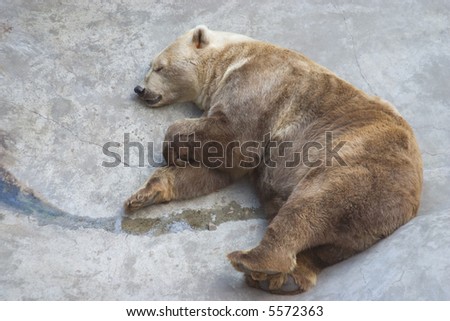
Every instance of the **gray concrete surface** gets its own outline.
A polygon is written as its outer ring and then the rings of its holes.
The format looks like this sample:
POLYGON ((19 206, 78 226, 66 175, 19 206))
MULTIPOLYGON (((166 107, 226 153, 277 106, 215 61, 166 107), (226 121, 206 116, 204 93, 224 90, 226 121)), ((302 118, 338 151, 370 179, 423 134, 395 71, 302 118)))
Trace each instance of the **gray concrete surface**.
MULTIPOLYGON (((21 300, 303 300, 450 300, 450 167, 448 146, 450 141, 450 87, 450 5, 448 1, 262 1, 113 1, 35 1, 3 0, 0 4, 0 193, 0 300, 21 300), (143 77, 150 59, 176 37, 197 24, 206 24, 212 29, 237 32, 300 51, 362 89, 391 101, 415 129, 423 154, 425 168, 423 200, 418 217, 366 252, 325 270, 313 291, 293 297, 274 296, 246 287, 241 277, 227 262, 225 256, 229 251, 255 246, 266 227, 254 191, 248 182, 241 182, 217 193, 191 201, 171 203, 141 211, 135 220, 122 219, 122 203, 155 169, 149 165, 138 167, 137 147, 131 150, 130 166, 104 167, 101 162, 112 160, 103 154, 101 146, 110 141, 123 143, 115 151, 122 150, 126 132, 134 142, 160 142, 168 125, 176 119, 200 115, 193 105, 180 105, 154 110, 147 108, 135 99, 132 89, 143 77), (210 221, 219 227, 210 231, 205 228, 210 221)), ((154 157, 161 158, 157 148, 154 157)))

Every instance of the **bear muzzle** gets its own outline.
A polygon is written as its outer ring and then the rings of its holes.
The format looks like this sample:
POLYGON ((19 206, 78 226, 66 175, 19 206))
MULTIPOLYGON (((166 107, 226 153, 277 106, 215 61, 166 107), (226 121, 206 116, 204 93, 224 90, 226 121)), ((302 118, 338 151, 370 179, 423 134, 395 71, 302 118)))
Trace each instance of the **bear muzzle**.
POLYGON ((140 86, 136 86, 134 89, 134 91, 141 99, 146 101, 149 105, 152 105, 156 104, 161 101, 162 97, 162 95, 159 95, 152 92, 140 86))

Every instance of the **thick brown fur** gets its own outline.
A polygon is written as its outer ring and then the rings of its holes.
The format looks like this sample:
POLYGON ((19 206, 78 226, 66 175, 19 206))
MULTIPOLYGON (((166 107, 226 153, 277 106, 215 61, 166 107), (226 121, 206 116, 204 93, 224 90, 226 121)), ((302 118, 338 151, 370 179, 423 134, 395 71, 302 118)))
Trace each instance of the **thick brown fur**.
MULTIPOLYGON (((194 197, 212 192, 245 175, 250 176, 254 181, 271 223, 259 245, 249 251, 237 251, 228 255, 231 264, 239 271, 244 273, 247 284, 275 293, 298 293, 312 288, 320 270, 366 249, 381 239, 389 235, 416 215, 419 206, 422 183, 422 160, 412 129, 393 106, 379 98, 366 94, 299 53, 239 35, 214 31, 200 25, 178 39, 153 60, 152 68, 145 79, 145 92, 140 96, 157 107, 176 102, 193 101, 205 112, 202 118, 179 120, 168 128, 165 140, 172 143, 176 134, 180 134, 189 141, 192 133, 202 145, 213 140, 225 145, 233 141, 262 141, 267 132, 275 142, 292 142, 294 146, 283 153, 262 149, 258 157, 262 159, 269 157, 280 165, 283 160, 290 159, 308 143, 328 144, 326 135, 332 134, 332 147, 340 145, 339 158, 328 160, 326 153, 330 148, 315 149, 309 157, 321 166, 308 166, 303 162, 294 167, 280 166, 266 166, 264 162, 255 168, 244 168, 238 163, 246 157, 240 152, 232 153, 233 166, 223 166, 213 169, 203 165, 198 168, 178 166, 180 161, 189 161, 194 152, 190 149, 183 155, 167 148, 165 154, 169 164, 167 168, 158 169, 145 185, 125 203, 126 211, 132 212, 144 206, 177 199, 194 197), (153 98, 161 96, 157 104, 153 98)), ((202 164, 206 155, 196 153, 196 158, 202 164)))

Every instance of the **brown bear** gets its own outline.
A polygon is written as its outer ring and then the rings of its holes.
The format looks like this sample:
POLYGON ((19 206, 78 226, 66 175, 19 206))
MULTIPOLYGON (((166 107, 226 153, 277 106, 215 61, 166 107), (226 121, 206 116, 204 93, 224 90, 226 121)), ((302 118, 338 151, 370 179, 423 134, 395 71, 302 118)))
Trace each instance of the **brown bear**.
POLYGON ((168 128, 165 138, 164 156, 168 162, 166 167, 158 168, 145 184, 125 202, 126 213, 130 213, 146 206, 178 199, 187 199, 213 192, 244 176, 249 176, 254 181, 270 223, 260 244, 251 250, 231 252, 227 257, 237 270, 244 273, 246 282, 251 286, 275 293, 286 294, 300 293, 313 287, 320 270, 364 250, 390 234, 415 216, 419 206, 422 184, 422 160, 412 129, 393 106, 380 98, 368 95, 299 53, 237 34, 213 31, 204 26, 198 26, 179 38, 154 58, 142 86, 137 86, 134 92, 152 108, 179 102, 193 102, 204 112, 201 118, 179 120, 168 128), (242 147, 248 142, 252 148, 228 148, 229 144, 242 147))

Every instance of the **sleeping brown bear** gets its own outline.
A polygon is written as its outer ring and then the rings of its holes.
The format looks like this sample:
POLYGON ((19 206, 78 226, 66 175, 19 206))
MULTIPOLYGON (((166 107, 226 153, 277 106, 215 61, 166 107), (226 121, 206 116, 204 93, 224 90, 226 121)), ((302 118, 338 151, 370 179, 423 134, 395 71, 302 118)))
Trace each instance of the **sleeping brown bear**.
POLYGON ((169 165, 157 169, 145 184, 124 203, 128 214, 146 206, 178 199, 187 199, 213 192, 244 176, 249 176, 255 183, 270 223, 260 244, 251 250, 231 252, 228 257, 232 265, 245 275, 247 284, 275 293, 292 294, 308 290, 313 286, 320 270, 366 249, 381 239, 389 235, 416 215, 419 206, 422 183, 422 166, 421 157, 412 129, 391 104, 361 91, 299 53, 237 34, 213 31, 204 26, 198 26, 176 40, 155 58, 142 86, 137 86, 134 91, 153 108, 179 102, 194 102, 204 113, 202 117, 177 121, 168 128, 165 139, 164 155, 169 165), (221 148, 231 144, 239 148, 221 148))

